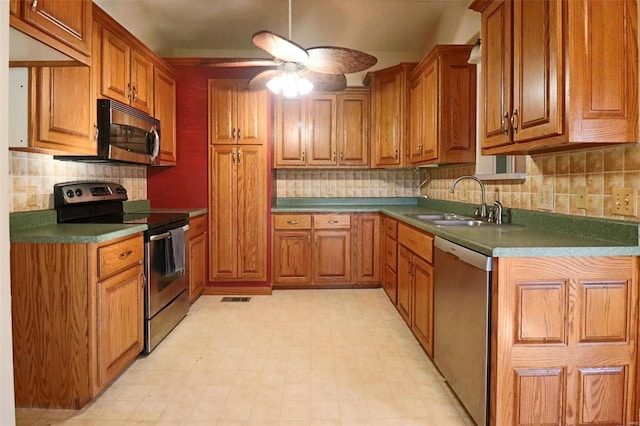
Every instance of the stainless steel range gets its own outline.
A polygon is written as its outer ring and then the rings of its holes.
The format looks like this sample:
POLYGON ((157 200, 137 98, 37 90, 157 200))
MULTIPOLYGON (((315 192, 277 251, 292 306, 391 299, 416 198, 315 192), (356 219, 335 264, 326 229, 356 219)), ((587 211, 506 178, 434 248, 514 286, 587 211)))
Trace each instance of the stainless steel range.
POLYGON ((54 184, 54 205, 57 212, 57 223, 101 223, 146 224, 148 228, 144 233, 145 251, 144 332, 145 336, 144 353, 149 354, 187 314, 189 309, 188 282, 189 275, 185 258, 189 227, 187 214, 175 213, 125 213, 123 204, 128 198, 126 189, 120 183, 84 181, 54 184))

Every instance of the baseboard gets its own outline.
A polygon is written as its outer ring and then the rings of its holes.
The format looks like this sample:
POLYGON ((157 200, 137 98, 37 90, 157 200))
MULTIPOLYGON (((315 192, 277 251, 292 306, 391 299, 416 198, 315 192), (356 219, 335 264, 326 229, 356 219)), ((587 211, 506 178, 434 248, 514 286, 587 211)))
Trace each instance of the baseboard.
POLYGON ((237 287, 220 287, 207 286, 203 289, 202 295, 272 295, 272 288, 264 286, 255 286, 251 287, 247 286, 237 287))

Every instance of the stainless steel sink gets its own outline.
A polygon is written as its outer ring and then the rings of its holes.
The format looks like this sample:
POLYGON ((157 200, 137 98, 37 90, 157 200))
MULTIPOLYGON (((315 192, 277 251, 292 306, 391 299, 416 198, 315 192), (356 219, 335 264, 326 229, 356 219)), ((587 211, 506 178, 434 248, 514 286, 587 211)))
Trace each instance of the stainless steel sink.
POLYGON ((433 220, 429 222, 437 226, 465 226, 469 227, 476 226, 492 225, 492 223, 487 222, 479 220, 469 219, 457 219, 453 220, 433 220))

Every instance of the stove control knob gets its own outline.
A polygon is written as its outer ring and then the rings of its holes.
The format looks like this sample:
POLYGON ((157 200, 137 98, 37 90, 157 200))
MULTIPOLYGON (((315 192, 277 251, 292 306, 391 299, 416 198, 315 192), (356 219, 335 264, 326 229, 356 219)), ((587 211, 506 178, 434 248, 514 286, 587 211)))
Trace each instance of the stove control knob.
POLYGON ((66 194, 68 198, 72 198, 74 197, 74 193, 73 190, 70 189, 66 191, 66 194))
POLYGON ((80 197, 84 194, 83 193, 82 189, 79 189, 79 188, 75 190, 75 194, 79 197, 80 197))

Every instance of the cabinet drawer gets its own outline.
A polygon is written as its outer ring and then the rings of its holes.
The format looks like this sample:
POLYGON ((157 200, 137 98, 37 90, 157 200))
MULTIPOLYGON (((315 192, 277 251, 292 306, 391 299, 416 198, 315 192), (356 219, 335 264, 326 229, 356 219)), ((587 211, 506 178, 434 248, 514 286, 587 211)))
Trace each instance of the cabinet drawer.
POLYGON ((338 214, 317 214, 313 216, 313 221, 314 229, 350 229, 351 225, 350 222, 351 216, 347 214, 340 215, 338 214))
POLYGON ((143 261, 143 240, 142 235, 107 245, 98 247, 98 278, 103 278, 111 275, 116 272, 126 269, 131 266, 143 261))
POLYGON ((390 237, 394 239, 394 240, 397 239, 397 221, 394 220, 389 218, 385 217, 383 222, 384 230, 385 234, 390 237))
POLYGON ((194 217, 189 220, 190 231, 189 229, 190 239, 191 239, 206 232, 206 215, 202 215, 194 217))
POLYGON ((433 236, 410 227, 403 224, 398 224, 398 242, 428 262, 432 263, 433 243, 433 236))
POLYGON ((385 258, 385 264, 389 267, 394 271, 396 271, 397 263, 397 245, 396 241, 387 235, 385 238, 384 248, 385 252, 384 254, 385 258))
POLYGON ((291 230, 294 229, 311 229, 311 215, 300 215, 296 214, 292 215, 288 214, 284 214, 282 215, 274 215, 273 218, 274 228, 277 229, 291 230))

